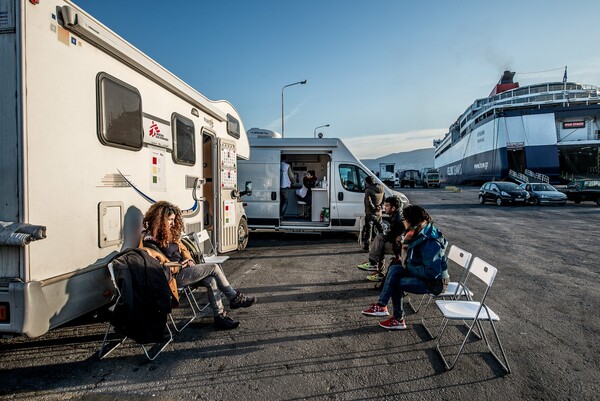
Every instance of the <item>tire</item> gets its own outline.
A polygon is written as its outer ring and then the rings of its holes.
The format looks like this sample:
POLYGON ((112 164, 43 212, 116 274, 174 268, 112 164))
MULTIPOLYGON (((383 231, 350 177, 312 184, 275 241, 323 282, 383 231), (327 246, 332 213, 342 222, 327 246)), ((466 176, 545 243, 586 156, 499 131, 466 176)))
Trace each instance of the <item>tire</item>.
POLYGON ((574 200, 575 205, 576 204, 580 204, 581 202, 581 200, 574 200))
POLYGON ((498 206, 502 206, 503 202, 502 199, 503 198, 497 197, 495 201, 496 205, 498 206))
POLYGON ((600 206, 600 198, 597 198, 596 201, 597 206, 600 206))
POLYGON ((485 202, 485 200, 482 195, 479 195, 479 204, 483 205, 485 202))
POLYGON ((530 201, 531 205, 538 206, 540 203, 538 198, 536 197, 535 197, 530 201))
POLYGON ((423 186, 423 188, 428 188, 428 184, 426 183, 424 183, 423 186))
POLYGON ((238 250, 244 250, 247 246, 249 238, 249 234, 248 225, 246 219, 241 219, 239 224, 238 227, 238 250))

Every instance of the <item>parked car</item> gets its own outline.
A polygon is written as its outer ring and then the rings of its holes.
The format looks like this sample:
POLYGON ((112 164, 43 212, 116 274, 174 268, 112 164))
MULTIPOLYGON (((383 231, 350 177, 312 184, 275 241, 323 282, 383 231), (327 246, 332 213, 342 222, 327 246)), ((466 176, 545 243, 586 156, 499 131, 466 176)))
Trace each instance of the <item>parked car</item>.
POLYGON ((555 204, 564 206, 567 201, 567 195, 559 191, 551 185, 547 183, 524 183, 519 186, 530 194, 528 202, 533 205, 548 204, 555 204))
POLYGON ((487 201, 495 202, 498 206, 509 203, 516 204, 525 204, 529 198, 529 193, 514 183, 510 182, 495 182, 493 181, 483 184, 479 191, 479 203, 483 204, 487 201))
POLYGON ((566 194, 568 200, 574 201, 575 203, 579 203, 583 201, 592 201, 596 202, 599 207, 600 205, 600 180, 576 180, 572 181, 563 189, 561 191, 566 194))

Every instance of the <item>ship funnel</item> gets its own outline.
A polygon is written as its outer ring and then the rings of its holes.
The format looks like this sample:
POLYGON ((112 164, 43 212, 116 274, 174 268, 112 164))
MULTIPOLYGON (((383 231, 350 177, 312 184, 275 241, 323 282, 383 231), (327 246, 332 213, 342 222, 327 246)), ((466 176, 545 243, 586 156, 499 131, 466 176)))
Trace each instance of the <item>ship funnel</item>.
POLYGON ((500 79, 499 83, 495 85, 489 96, 493 96, 495 95, 509 90, 518 88, 519 84, 514 82, 513 79, 515 72, 513 72, 506 70, 500 79))
POLYGON ((513 78, 515 74, 515 72, 513 72, 506 70, 503 74, 500 80, 500 84, 510 84, 514 83, 513 80, 513 78))

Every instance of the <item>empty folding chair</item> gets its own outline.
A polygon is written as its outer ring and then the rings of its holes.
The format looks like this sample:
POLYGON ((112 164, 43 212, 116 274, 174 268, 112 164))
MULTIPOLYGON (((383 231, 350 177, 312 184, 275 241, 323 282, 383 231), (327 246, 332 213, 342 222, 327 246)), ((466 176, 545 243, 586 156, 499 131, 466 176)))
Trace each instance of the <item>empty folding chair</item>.
POLYGON ((213 245, 207 230, 203 230, 198 233, 193 234, 194 239, 198 247, 202 252, 202 258, 205 263, 210 263, 221 264, 228 260, 230 256, 225 256, 217 255, 216 251, 213 245))
MULTIPOLYGON (((98 354, 99 359, 103 359, 124 342, 127 338, 127 336, 123 336, 119 339, 110 341, 108 339, 110 330, 112 325, 110 320, 108 321, 103 341, 98 354)), ((169 335, 167 340, 149 347, 145 344, 140 344, 147 358, 152 361, 173 341, 173 334, 167 323, 166 326, 169 335)), ((122 296, 122 294, 118 286, 115 275, 113 262, 110 262, 107 267, 109 272, 109 274, 115 290, 114 303, 109 309, 112 312, 114 312, 115 307, 119 302, 122 296)))
POLYGON ((491 354, 498 362, 507 373, 510 373, 510 367, 507 359, 494 323, 499 321, 499 316, 490 309, 486 304, 486 300, 495 278, 497 272, 496 268, 479 258, 475 257, 469 270, 470 280, 471 282, 475 276, 487 286, 480 301, 464 300, 435 300, 436 305, 442 314, 444 319, 437 336, 436 348, 448 370, 452 369, 456 364, 475 325, 478 324, 480 329, 481 334, 491 354), (441 341, 444 336, 447 327, 450 320, 470 321, 469 328, 452 362, 448 362, 441 349, 441 341), (497 342, 502 355, 502 359, 493 351, 490 343, 483 329, 482 323, 489 322, 497 342))
POLYGON ((462 269, 458 281, 449 282, 447 290, 437 295, 429 294, 424 294, 416 311, 418 311, 424 303, 424 309, 421 315, 421 323, 428 334, 432 339, 436 336, 431 332, 426 323, 427 317, 427 311, 432 299, 457 299, 464 297, 468 300, 472 299, 473 294, 464 284, 468 278, 470 262, 473 255, 455 245, 452 245, 449 250, 448 257, 449 262, 455 263, 462 269))

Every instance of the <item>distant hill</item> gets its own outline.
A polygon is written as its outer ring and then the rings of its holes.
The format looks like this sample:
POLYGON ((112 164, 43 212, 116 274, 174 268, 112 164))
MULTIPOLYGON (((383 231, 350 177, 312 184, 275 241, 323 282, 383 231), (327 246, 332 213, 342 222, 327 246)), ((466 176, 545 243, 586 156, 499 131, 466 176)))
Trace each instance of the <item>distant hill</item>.
POLYGON ((434 154, 435 148, 427 148, 406 152, 402 152, 390 154, 376 159, 365 159, 360 161, 373 171, 378 172, 380 163, 396 163, 396 170, 414 169, 419 170, 426 167, 434 167, 434 154))

